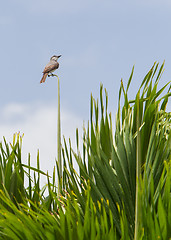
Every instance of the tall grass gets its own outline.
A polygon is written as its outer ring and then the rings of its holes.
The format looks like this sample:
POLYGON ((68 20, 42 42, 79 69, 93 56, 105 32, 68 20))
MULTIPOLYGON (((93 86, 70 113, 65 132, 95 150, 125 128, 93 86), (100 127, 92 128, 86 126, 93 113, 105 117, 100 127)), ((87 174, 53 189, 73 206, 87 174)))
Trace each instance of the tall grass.
MULTIPOLYGON (((134 67, 125 89, 122 80, 119 92, 115 131, 113 133, 111 113, 108 113, 108 98, 107 91, 100 85, 100 101, 94 99, 91 94, 90 107, 90 118, 87 129, 84 128, 82 152, 79 148, 79 133, 76 129, 77 152, 73 151, 70 139, 68 147, 65 137, 62 149, 63 172, 59 172, 59 157, 58 157, 52 178, 47 177, 48 197, 43 196, 45 188, 40 189, 40 174, 45 174, 39 168, 39 154, 37 164, 37 169, 30 167, 30 157, 27 166, 21 163, 21 144, 22 138, 17 135, 14 139, 13 145, 9 146, 4 139, 5 149, 1 143, 0 168, 1 191, 0 196, 0 238, 5 239, 131 239, 169 239, 171 235, 171 134, 171 114, 166 111, 167 102, 171 94, 169 86, 167 93, 163 94, 169 83, 160 89, 157 89, 163 70, 164 64, 160 65, 155 63, 145 76, 134 100, 129 100, 128 91, 133 77, 134 67), (29 178, 29 186, 25 188, 24 181, 25 176, 29 178), (73 162, 77 161, 79 172, 75 171, 73 162), (34 171, 34 179, 31 179, 30 171, 34 171), (122 95, 124 101, 121 107, 121 100, 122 95), (17 225, 18 221, 21 226, 17 225)), ((60 121, 60 111, 57 117, 60 121)))

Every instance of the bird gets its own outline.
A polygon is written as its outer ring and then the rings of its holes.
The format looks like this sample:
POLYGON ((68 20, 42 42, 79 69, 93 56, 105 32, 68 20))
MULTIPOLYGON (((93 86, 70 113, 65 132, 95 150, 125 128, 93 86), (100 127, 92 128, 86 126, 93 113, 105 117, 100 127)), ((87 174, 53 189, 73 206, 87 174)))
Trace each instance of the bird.
POLYGON ((43 76, 40 82, 41 83, 45 82, 45 81, 48 75, 49 77, 50 75, 49 76, 50 72, 53 77, 52 71, 53 72, 57 69, 59 68, 58 58, 62 57, 61 56, 60 54, 59 56, 53 55, 50 59, 49 63, 46 65, 43 71, 43 76))

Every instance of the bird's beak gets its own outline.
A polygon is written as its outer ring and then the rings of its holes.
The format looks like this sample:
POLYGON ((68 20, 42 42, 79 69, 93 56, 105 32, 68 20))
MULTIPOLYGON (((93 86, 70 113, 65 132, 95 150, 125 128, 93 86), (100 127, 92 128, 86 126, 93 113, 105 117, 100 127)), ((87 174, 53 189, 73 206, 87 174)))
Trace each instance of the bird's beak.
POLYGON ((59 55, 58 58, 59 58, 63 55, 59 55))

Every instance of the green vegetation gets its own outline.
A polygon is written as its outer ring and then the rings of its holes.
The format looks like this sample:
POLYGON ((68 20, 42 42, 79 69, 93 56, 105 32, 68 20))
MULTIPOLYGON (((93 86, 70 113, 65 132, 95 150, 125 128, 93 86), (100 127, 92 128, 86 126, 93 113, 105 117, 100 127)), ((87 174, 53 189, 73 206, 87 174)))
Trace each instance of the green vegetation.
POLYGON ((0 239, 77 239, 81 240, 90 239, 128 240, 135 239, 142 240, 161 239, 166 240, 171 239, 171 123, 171 113, 165 111, 171 93, 169 83, 160 89, 157 89, 163 70, 164 64, 160 65, 155 63, 143 80, 134 100, 129 100, 128 91, 133 75, 134 67, 125 89, 122 80, 119 91, 118 110, 116 116, 115 128, 112 127, 111 113, 108 113, 108 95, 105 89, 105 101, 103 94, 103 85, 100 86, 100 104, 91 95, 90 108, 90 120, 83 134, 83 145, 80 151, 78 129, 76 133, 77 151, 73 151, 70 139, 68 144, 64 137, 64 144, 61 149, 62 171, 57 160, 52 179, 47 174, 47 186, 40 188, 40 175, 44 174, 39 167, 39 153, 37 157, 37 169, 31 167, 29 156, 27 167, 21 162, 21 155, 22 137, 16 134, 12 144, 8 144, 5 140, 0 145, 1 152, 0 159, 0 239), (77 162, 79 169, 78 174, 74 169, 73 162, 77 162), (28 178, 29 185, 25 188, 25 178, 28 178), (57 184, 60 178, 60 192, 57 184), (48 193, 45 197, 45 188, 47 188, 48 193), (121 99, 123 95, 123 106, 121 106, 121 99), (32 180, 31 171, 35 172, 32 180))

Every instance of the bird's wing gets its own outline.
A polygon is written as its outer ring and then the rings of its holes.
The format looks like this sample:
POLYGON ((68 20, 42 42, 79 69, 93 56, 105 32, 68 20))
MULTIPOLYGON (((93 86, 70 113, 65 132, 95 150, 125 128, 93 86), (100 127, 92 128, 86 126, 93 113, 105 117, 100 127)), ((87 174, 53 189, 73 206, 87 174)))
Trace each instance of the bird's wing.
POLYGON ((44 69, 43 73, 48 73, 58 68, 59 67, 59 63, 56 63, 52 64, 47 64, 44 69))

